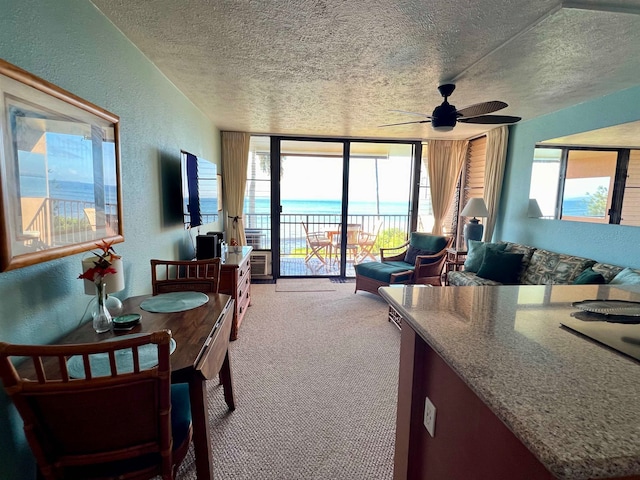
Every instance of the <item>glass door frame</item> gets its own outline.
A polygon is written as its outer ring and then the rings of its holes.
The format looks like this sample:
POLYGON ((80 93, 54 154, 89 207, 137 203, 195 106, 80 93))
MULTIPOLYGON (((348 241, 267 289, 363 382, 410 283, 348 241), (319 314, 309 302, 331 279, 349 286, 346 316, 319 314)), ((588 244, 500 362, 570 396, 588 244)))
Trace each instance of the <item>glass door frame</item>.
MULTIPOLYGON (((312 137, 278 136, 272 135, 270 139, 271 197, 271 239, 272 273, 274 279, 281 278, 280 259, 280 243, 281 239, 280 230, 281 201, 280 186, 281 153, 281 141, 299 141, 343 143, 343 168, 341 213, 342 231, 347 232, 348 216, 349 157, 351 143, 372 143, 405 144, 412 146, 412 172, 409 209, 407 213, 409 217, 409 231, 414 231, 417 227, 418 201, 420 178, 420 169, 422 154, 422 141, 418 140, 335 138, 331 137, 312 137)), ((339 278, 345 278, 346 266, 346 238, 343 234, 341 241, 340 270, 339 278)))

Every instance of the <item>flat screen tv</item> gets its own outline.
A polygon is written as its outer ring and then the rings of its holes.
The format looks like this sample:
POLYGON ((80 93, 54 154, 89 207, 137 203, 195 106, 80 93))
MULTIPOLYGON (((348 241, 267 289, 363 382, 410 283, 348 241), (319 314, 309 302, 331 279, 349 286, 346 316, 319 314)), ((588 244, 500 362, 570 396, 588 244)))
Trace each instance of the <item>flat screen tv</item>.
POLYGON ((191 228, 216 221, 218 213, 218 189, 217 168, 216 164, 187 152, 181 151, 182 189, 184 224, 191 228))

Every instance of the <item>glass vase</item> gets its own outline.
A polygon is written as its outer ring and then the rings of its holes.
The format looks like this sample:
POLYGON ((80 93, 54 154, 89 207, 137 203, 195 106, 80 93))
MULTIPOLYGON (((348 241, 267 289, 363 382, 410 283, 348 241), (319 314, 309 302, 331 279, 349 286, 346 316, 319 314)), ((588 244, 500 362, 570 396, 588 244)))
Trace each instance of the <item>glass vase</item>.
POLYGON ((112 326, 112 318, 106 304, 106 285, 102 283, 96 283, 96 307, 93 312, 93 327, 96 333, 103 333, 111 330, 112 326))

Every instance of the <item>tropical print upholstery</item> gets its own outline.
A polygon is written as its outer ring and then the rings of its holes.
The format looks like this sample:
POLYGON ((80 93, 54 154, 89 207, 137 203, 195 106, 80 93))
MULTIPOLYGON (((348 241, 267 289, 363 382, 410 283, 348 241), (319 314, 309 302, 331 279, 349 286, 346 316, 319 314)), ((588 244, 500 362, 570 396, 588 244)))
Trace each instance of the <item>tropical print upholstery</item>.
MULTIPOLYGON (((500 242, 508 244, 504 252, 525 254, 522 261, 522 272, 519 278, 519 283, 531 285, 560 284, 571 284, 586 269, 591 267, 596 272, 601 274, 607 284, 619 273, 623 270, 623 267, 597 262, 593 260, 580 257, 557 253, 524 245, 508 242, 500 242)), ((466 271, 450 271, 447 276, 449 285, 456 286, 467 286, 500 285, 499 282, 479 277, 474 273, 466 271)))
POLYGON ((595 261, 589 259, 537 249, 533 254, 530 262, 523 275, 521 283, 532 285, 563 284, 571 284, 585 269, 594 265, 595 261))
POLYGON ((592 267, 594 271, 601 274, 604 278, 606 283, 608 283, 619 273, 623 270, 623 267, 607 264, 596 262, 592 267))

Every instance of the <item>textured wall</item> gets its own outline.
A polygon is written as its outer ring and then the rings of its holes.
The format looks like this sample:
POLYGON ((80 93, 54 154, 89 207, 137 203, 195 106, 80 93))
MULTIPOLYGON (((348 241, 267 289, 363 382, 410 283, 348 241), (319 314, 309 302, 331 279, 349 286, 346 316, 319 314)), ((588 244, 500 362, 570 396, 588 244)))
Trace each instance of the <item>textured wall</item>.
POLYGON ((640 100, 640 87, 635 87, 511 127, 505 184, 501 201, 501 211, 495 238, 523 243, 560 252, 569 253, 619 265, 640 268, 639 246, 640 242, 640 227, 592 224, 579 222, 533 219, 526 216, 534 147, 536 142, 561 136, 628 122, 640 119, 640 111, 634 107, 640 100))
MULTIPOLYGON (((181 148, 219 163, 220 151, 219 134, 208 119, 197 109, 108 21, 88 1, 0 0, 0 57, 120 116, 121 124, 121 153, 125 242, 115 246, 116 251, 124 256, 126 288, 118 297, 150 293, 149 258, 187 258, 193 250, 191 238, 176 215, 174 202, 180 202, 180 179, 179 152, 181 148)), ((48 343, 79 324, 90 298, 84 294, 82 282, 78 280, 82 255, 76 255, 0 274, 0 340, 19 343, 48 343)), ((0 480, 33 478, 34 468, 30 453, 23 439, 21 423, 3 391, 0 395, 0 480)), ((219 230, 220 225, 205 225, 204 230, 219 230)))

